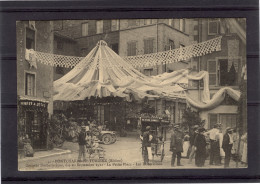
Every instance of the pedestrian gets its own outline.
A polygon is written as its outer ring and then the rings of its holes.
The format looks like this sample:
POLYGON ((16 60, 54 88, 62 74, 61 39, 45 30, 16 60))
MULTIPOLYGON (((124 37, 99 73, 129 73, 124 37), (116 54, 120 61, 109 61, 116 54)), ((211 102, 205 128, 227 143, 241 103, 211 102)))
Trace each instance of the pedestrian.
POLYGON ((184 134, 184 138, 183 142, 184 140, 183 145, 183 151, 181 155, 183 158, 189 158, 188 155, 188 151, 190 147, 190 137, 188 133, 188 131, 186 131, 184 132, 185 136, 184 134))
POLYGON ((207 146, 206 139, 204 133, 205 133, 205 129, 201 127, 199 128, 198 129, 198 133, 194 141, 194 146, 196 151, 195 160, 195 165, 198 167, 203 167, 205 163, 206 157, 206 144, 207 146))
POLYGON ((172 128, 174 128, 174 130, 171 136, 170 149, 170 150, 172 153, 171 166, 174 167, 176 157, 177 155, 177 166, 182 166, 180 160, 181 162, 181 154, 183 151, 183 137, 184 137, 179 125, 176 125, 172 128))
POLYGON ((233 145, 234 141, 233 140, 233 134, 232 136, 233 129, 229 127, 226 130, 226 132, 223 138, 223 140, 222 147, 225 153, 225 159, 224 168, 228 168, 229 166, 230 161, 231 157, 231 152, 233 145))
POLYGON ((198 133, 198 129, 199 127, 200 126, 196 125, 193 127, 193 131, 191 133, 190 139, 190 143, 191 151, 189 157, 189 162, 187 163, 191 164, 192 162, 193 157, 194 159, 195 154, 195 150, 194 141, 198 133))
POLYGON ((243 143, 243 147, 242 156, 241 160, 242 164, 246 166, 247 164, 247 131, 246 133, 242 135, 241 140, 243 143))
POLYGON ((26 134, 23 140, 24 148, 24 152, 26 157, 33 157, 34 155, 34 151, 32 147, 30 138, 29 138, 28 134, 26 134))
POLYGON ((218 124, 216 124, 212 127, 214 128, 210 130, 205 134, 208 134, 210 139, 210 160, 209 165, 214 165, 212 164, 219 165, 220 163, 219 164, 220 160, 220 154, 219 139, 217 139, 217 134, 219 134, 220 125, 218 124))
POLYGON ((81 161, 81 157, 83 157, 83 162, 86 158, 86 153, 85 149, 86 143, 86 134, 85 127, 81 127, 81 131, 80 131, 78 139, 79 149, 78 161, 81 161))
POLYGON ((149 160, 149 153, 151 156, 151 143, 152 139, 151 128, 150 126, 147 126, 145 130, 145 131, 141 137, 142 141, 142 151, 144 163, 144 165, 148 165, 150 164, 149 161, 151 158, 149 160))

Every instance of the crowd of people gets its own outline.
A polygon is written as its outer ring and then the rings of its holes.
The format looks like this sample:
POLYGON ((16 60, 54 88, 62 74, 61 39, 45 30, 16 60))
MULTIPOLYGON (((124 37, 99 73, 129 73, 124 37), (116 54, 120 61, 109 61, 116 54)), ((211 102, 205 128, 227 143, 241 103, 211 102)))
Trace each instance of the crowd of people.
MULTIPOLYGON (((221 124, 215 124, 213 128, 207 131, 205 128, 196 125, 188 132, 183 132, 180 125, 173 126, 173 131, 171 135, 170 142, 170 151, 172 152, 171 167, 179 166, 183 166, 181 163, 181 158, 185 157, 189 159, 188 164, 193 164, 193 158, 195 158, 195 164, 197 167, 201 167, 205 166, 205 161, 209 156, 209 165, 214 165, 219 166, 224 164, 224 168, 228 168, 230 164, 231 157, 236 154, 235 147, 236 135, 235 137, 234 131, 231 127, 227 127, 223 135, 222 131, 221 124), (177 157, 177 163, 175 163, 177 157)), ((151 144, 154 136, 151 131, 151 127, 147 126, 145 131, 141 138, 142 142, 144 165, 149 165, 152 159, 151 152, 151 144)), ((247 164, 247 134, 244 134, 241 139, 242 141, 242 152, 240 156, 240 160, 243 164, 247 164)))

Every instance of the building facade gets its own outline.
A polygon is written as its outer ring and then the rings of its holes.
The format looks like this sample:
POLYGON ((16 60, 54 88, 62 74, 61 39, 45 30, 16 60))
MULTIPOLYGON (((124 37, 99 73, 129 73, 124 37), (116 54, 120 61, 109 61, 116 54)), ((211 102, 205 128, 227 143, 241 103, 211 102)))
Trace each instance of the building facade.
POLYGON ((53 110, 52 90, 53 88, 53 67, 36 61, 34 57, 26 54, 26 49, 31 49, 42 52, 53 53, 53 23, 50 21, 17 21, 17 83, 18 105, 18 138, 28 135, 32 142, 32 147, 35 149, 46 149, 48 141, 47 128, 48 124, 47 121, 48 117, 52 114, 53 110))
MULTIPOLYGON (((75 55, 83 57, 87 55, 96 45, 99 40, 104 40, 112 50, 122 57, 141 55, 165 51, 172 49, 188 46, 194 42, 194 37, 189 35, 194 32, 191 28, 193 23, 192 19, 120 19, 115 20, 72 20, 54 21, 55 31, 56 32, 55 37, 63 38, 63 42, 69 38, 76 42, 70 42, 70 46, 77 49, 69 49, 74 53, 64 50, 59 52, 54 49, 54 54, 75 55)), ((186 102, 183 100, 177 99, 173 101, 159 100, 149 102, 156 110, 156 114, 165 115, 166 109, 170 114, 170 119, 172 123, 182 123, 182 115, 186 107, 186 102)), ((157 66, 144 68, 138 68, 138 70, 148 76, 157 75, 166 72, 170 72, 190 67, 190 61, 183 61, 181 62, 166 64, 162 64, 157 66)), ((57 79, 69 71, 68 69, 63 69, 58 66, 54 72, 55 80, 57 79), (59 70, 62 70, 59 75, 59 70)), ((96 114, 104 114, 103 112, 96 114)), ((58 46, 57 43, 54 47, 58 46)))
MULTIPOLYGON (((221 50, 201 57, 194 58, 192 62, 192 66, 194 73, 204 70, 209 72, 209 82, 210 98, 219 90, 224 87, 230 87, 235 90, 239 90, 239 84, 241 84, 241 74, 243 65, 246 63, 246 46, 234 26, 228 24, 228 22, 224 19, 195 19, 193 22, 194 26, 194 30, 193 34, 194 38, 197 42, 202 42, 222 35, 221 50)), ((205 128, 211 129, 215 123, 221 123, 223 131, 227 127, 237 127, 238 109, 238 102, 234 100, 228 95, 226 94, 223 102, 213 109, 199 109, 200 115, 205 122, 206 123, 205 128)), ((189 94, 191 98, 201 102, 202 98, 203 86, 202 82, 190 82, 189 87, 189 94)), ((236 19, 236 23, 245 33, 245 19, 236 19)))

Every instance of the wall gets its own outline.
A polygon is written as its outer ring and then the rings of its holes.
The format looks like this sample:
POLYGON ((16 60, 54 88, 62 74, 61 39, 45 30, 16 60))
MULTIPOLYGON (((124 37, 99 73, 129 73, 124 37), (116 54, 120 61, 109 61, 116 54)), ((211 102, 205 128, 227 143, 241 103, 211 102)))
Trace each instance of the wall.
MULTIPOLYGON (((28 21, 18 21, 17 24, 17 94, 25 97, 25 71, 32 72, 36 74, 36 94, 35 98, 42 100, 49 100, 48 111, 51 115, 53 111, 52 91, 53 89, 53 67, 46 65, 37 62, 37 70, 33 67, 31 68, 28 63, 25 59, 26 37, 26 27, 28 27, 28 21)), ((53 53, 53 25, 51 21, 36 21, 35 25, 36 29, 35 36, 36 34, 36 51, 51 53, 53 53)))

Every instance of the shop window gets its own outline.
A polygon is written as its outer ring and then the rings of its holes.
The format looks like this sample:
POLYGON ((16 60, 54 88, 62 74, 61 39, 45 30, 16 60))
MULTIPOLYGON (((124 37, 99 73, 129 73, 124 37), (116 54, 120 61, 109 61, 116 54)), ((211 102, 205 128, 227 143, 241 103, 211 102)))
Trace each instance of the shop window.
POLYGON ((119 30, 119 20, 118 19, 116 20, 112 20, 111 23, 111 31, 115 31, 119 30))
POLYGON ((35 81, 36 83, 35 78, 35 74, 29 73, 25 73, 25 95, 31 96, 35 96, 35 84, 36 86, 35 81))
POLYGON ((111 47, 114 52, 118 54, 118 43, 114 43, 116 44, 111 44, 111 47))
POLYGON ((81 26, 81 32, 82 36, 88 36, 88 23, 82 23, 81 26))
POLYGON ((29 28, 26 28, 26 49, 31 49, 35 50, 35 31, 29 28))
POLYGON ((147 76, 152 76, 153 69, 151 68, 149 69, 144 69, 144 74, 147 76))
POLYGON ((180 29, 179 30, 183 32, 185 32, 185 19, 180 19, 179 23, 180 23, 179 27, 180 29))
POLYGON ((103 33, 103 20, 98 20, 100 21, 96 21, 96 33, 98 34, 103 33))
POLYGON ((218 114, 214 113, 215 114, 211 113, 213 114, 210 113, 208 117, 209 117, 209 124, 208 128, 210 129, 214 128, 213 127, 216 123, 220 123, 221 125, 222 132, 225 133, 225 131, 227 127, 236 128, 237 124, 237 114, 226 114, 222 113, 218 114))
POLYGON ((129 19, 128 22, 128 27, 137 26, 137 22, 136 19, 129 19))
POLYGON ((152 24, 152 19, 145 19, 144 22, 145 25, 149 25, 152 24))
POLYGON ((154 51, 154 39, 145 39, 144 42, 144 54, 147 54, 155 52, 154 51))
POLYGON ((214 60, 209 60, 207 63, 207 70, 209 74, 209 85, 217 85, 217 62, 214 60))
POLYGON ((219 33, 219 19, 213 18, 215 19, 208 19, 208 35, 215 35, 219 33))
POLYGON ((133 41, 135 42, 128 42, 127 45, 127 56, 133 56, 137 55, 137 42, 133 41))

